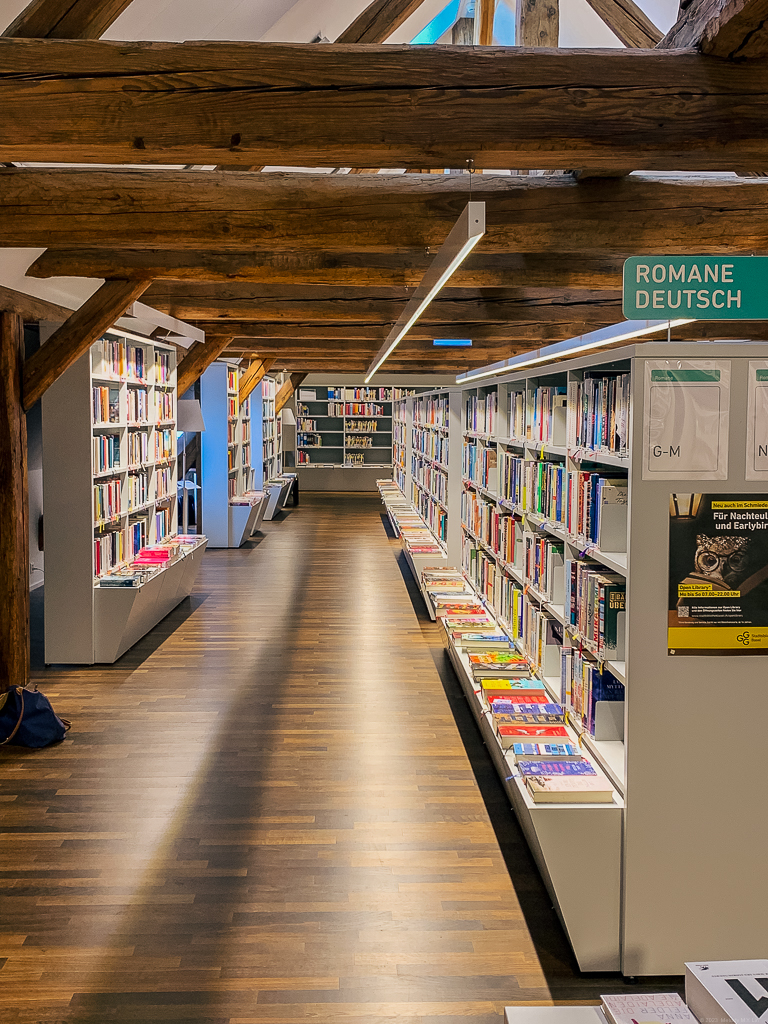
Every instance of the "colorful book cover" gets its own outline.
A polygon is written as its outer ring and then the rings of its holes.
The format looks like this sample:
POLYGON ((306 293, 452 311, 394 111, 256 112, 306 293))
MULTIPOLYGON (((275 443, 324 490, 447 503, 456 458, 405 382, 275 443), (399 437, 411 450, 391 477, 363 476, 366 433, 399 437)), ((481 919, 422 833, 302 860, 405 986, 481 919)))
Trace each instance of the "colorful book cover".
POLYGON ((569 743, 533 742, 515 742, 511 748, 516 758, 523 760, 534 760, 541 762, 550 759, 578 758, 582 756, 577 747, 569 743))
POLYGON ((522 760, 518 761, 518 767, 522 775, 567 776, 594 776, 598 774, 593 767, 586 759, 576 761, 563 761, 559 760, 547 761, 530 761, 522 760))
POLYGON ((493 706, 494 712, 500 712, 508 714, 545 714, 553 716, 561 720, 564 720, 564 710, 561 705, 553 703, 538 703, 536 702, 524 703, 516 701, 505 702, 509 704, 509 708, 502 711, 501 706, 495 702, 493 706))
POLYGON ((497 727, 504 725, 512 726, 517 725, 546 726, 554 726, 563 724, 563 717, 544 713, 532 714, 493 713, 493 717, 497 727))
POLYGON ((512 724, 500 724, 498 728, 499 735, 508 738, 514 737, 516 741, 526 741, 557 742, 570 740, 570 734, 563 725, 534 725, 512 724))
POLYGON ((504 667, 521 663, 527 665, 525 658, 520 653, 501 651, 489 651, 469 654, 469 660, 471 665, 480 667, 497 666, 504 667))

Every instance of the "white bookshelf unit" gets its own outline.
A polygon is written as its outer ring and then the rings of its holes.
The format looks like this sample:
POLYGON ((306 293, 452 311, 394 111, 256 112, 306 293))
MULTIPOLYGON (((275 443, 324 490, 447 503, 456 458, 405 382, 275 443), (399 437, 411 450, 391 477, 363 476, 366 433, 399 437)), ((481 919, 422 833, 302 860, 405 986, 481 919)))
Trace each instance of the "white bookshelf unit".
POLYGON ((254 402, 261 394, 262 410, 263 482, 264 484, 279 477, 282 473, 283 466, 282 451, 282 421, 280 416, 275 414, 275 400, 279 385, 278 381, 274 378, 265 376, 253 394, 254 402))
POLYGON ((239 547, 250 537, 264 511, 263 470, 261 460, 262 401, 257 387, 242 404, 239 400, 239 387, 242 371, 238 363, 218 360, 208 367, 200 381, 201 408, 206 428, 201 435, 201 511, 202 526, 211 547, 239 547), (254 465, 253 452, 259 457, 254 465))
POLYGON ((46 392, 43 401, 45 545, 45 656, 48 663, 93 664, 115 661, 191 592, 205 545, 204 539, 137 587, 115 588, 100 584, 104 576, 129 564, 142 547, 160 543, 177 535, 176 402, 176 351, 173 347, 109 331, 46 392))
MULTIPOLYGON (((705 630, 686 632, 692 612, 675 589, 687 572, 700 579, 699 559, 679 572, 678 531, 697 529, 694 511, 720 499, 762 499, 768 477, 768 346, 754 343, 645 343, 408 399, 400 416, 408 441, 395 478, 449 551, 449 564, 457 565, 554 697, 568 708, 569 725, 586 753, 615 786, 612 805, 533 805, 510 777, 510 767, 454 648, 451 657, 583 970, 620 970, 627 976, 677 974, 686 960, 747 958, 768 942, 768 898, 754 880, 760 877, 762 858, 756 815, 765 802, 764 770, 756 760, 763 744, 759 709, 764 690, 768 600, 764 593, 768 546, 755 539, 751 546, 754 628, 721 650, 705 630), (675 637, 704 636, 696 653, 675 637), (438 434, 447 440, 448 459, 439 448, 438 434)), ((691 534, 690 543, 704 546, 704 562, 721 538, 691 534)), ((731 596, 721 583, 712 595, 731 596)))
POLYGON ((389 470, 393 464, 393 442, 399 427, 394 416, 395 406, 416 389, 388 386, 374 387, 330 384, 300 386, 296 398, 296 465, 301 487, 310 490, 373 490, 382 470, 389 470))

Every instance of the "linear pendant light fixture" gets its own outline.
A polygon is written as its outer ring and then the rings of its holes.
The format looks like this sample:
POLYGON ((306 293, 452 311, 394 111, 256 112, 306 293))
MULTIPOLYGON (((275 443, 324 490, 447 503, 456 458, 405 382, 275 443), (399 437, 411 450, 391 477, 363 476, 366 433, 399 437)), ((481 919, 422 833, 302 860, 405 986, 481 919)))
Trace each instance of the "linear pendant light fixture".
POLYGON ((469 383, 478 379, 510 373, 530 366, 558 359, 570 357, 579 353, 619 342, 649 335, 694 322, 693 318, 673 320, 645 321, 626 321, 560 342, 526 352, 502 361, 461 374, 456 379, 456 384, 469 383))
POLYGON ((366 385, 398 345, 453 274, 485 234, 485 202, 470 201, 449 233, 398 320, 370 365, 365 380, 366 385))

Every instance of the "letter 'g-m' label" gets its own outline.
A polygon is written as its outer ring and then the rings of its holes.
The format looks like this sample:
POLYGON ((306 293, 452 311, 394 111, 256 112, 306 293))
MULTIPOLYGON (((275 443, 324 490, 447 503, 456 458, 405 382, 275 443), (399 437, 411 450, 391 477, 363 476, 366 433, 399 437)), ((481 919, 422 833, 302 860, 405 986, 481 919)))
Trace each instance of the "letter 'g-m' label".
POLYGON ((684 256, 664 257, 631 257, 624 263, 623 292, 623 313, 629 319, 684 319, 717 320, 768 319, 768 257, 748 257, 684 256))

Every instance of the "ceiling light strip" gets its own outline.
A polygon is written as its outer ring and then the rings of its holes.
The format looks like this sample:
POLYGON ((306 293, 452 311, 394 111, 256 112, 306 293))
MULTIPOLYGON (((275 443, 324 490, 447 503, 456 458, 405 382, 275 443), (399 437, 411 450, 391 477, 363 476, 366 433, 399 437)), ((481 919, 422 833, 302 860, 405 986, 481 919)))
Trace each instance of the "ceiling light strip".
POLYGON ((656 333, 694 322, 693 319, 646 321, 626 321, 538 349, 456 376, 456 384, 468 383, 472 381, 515 371, 559 358, 570 357, 585 351, 656 333))
POLYGON ((366 385, 416 322, 435 297, 485 234, 485 202, 469 202, 448 235, 405 308, 370 365, 365 380, 366 385))

